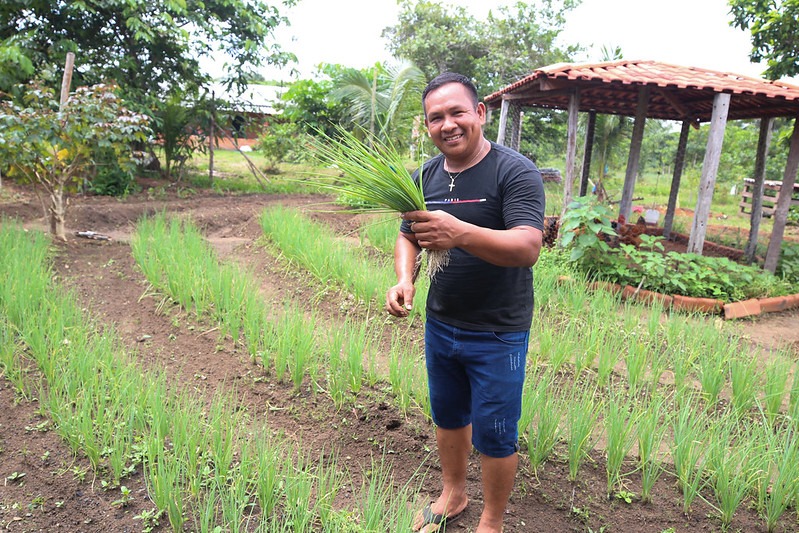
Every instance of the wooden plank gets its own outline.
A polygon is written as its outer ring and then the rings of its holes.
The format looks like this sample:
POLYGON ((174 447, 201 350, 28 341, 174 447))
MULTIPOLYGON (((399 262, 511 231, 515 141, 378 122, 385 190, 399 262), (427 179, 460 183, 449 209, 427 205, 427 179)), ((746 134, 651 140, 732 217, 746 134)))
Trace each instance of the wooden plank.
MULTIPOLYGON (((772 216, 775 207, 762 206, 761 212, 763 217, 768 217, 772 216)), ((744 202, 739 203, 740 212, 748 214, 752 211, 750 209, 752 205, 744 202)))
MULTIPOLYGON (((771 191, 779 192, 782 188, 782 181, 775 181, 771 180, 764 182, 764 188, 771 191)), ((751 178, 743 178, 744 184, 748 190, 754 184, 754 180, 751 178)), ((795 195, 799 195, 799 184, 794 184, 793 188, 795 195)))
MULTIPOLYGON (((778 197, 763 196, 762 200, 764 204, 776 205, 778 197)), ((742 202, 748 199, 752 199, 757 197, 753 193, 745 192, 741 193, 742 202)), ((799 205, 799 199, 794 199, 791 200, 790 206, 795 206, 799 205)))

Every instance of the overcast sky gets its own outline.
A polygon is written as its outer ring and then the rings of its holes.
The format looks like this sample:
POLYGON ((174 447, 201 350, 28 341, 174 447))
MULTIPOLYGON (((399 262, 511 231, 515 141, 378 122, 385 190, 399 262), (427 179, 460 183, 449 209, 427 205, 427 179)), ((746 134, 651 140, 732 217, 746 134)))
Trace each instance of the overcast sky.
MULTIPOLYGON (((611 47, 620 46, 625 59, 652 60, 686 66, 694 66, 758 77, 766 67, 749 63, 750 33, 730 27, 727 0, 583 0, 581 5, 569 13, 562 37, 562 44, 580 44, 588 49, 576 61, 600 61, 602 44, 611 47)), ((292 26, 278 30, 277 37, 284 48, 296 54, 301 78, 312 77, 316 65, 323 62, 361 68, 392 59, 380 34, 384 27, 396 24, 399 11, 396 0, 300 0, 294 8, 284 11, 292 26)), ((441 3, 463 6, 476 18, 484 19, 490 7, 513 4, 506 0, 449 0, 441 3)), ((289 75, 266 69, 263 73, 267 78, 290 80, 289 75)))

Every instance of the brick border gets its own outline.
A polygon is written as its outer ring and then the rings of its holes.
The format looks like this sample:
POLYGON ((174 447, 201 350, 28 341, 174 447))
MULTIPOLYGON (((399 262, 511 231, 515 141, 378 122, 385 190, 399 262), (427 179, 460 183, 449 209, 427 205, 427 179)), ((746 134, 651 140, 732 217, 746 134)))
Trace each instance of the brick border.
MULTIPOLYGON (((799 294, 776 297, 748 299, 744 301, 725 303, 721 300, 708 298, 698 298, 680 295, 669 295, 641 289, 627 285, 623 286, 602 280, 589 282, 587 286, 589 290, 605 290, 615 294, 619 294, 622 300, 632 300, 651 305, 655 301, 660 302, 665 309, 670 309, 707 314, 722 314, 725 321, 750 316, 755 316, 765 313, 783 311, 799 307, 799 294)), ((559 276, 559 281, 563 282, 573 280, 567 276, 559 276)))

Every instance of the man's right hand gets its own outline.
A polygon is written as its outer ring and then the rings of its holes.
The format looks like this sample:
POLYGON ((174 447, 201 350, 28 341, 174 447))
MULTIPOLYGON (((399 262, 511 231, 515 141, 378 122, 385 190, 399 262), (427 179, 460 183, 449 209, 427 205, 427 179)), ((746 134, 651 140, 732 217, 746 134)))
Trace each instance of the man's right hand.
POLYGON ((403 283, 401 282, 389 289, 386 296, 386 309, 391 315, 399 317, 407 317, 412 308, 413 300, 415 293, 415 286, 411 283, 403 283))

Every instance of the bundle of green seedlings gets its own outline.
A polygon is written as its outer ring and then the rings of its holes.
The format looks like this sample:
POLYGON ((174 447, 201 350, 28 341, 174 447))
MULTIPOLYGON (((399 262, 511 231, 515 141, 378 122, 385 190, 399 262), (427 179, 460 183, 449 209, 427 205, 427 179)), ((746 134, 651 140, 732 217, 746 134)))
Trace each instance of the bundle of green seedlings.
MULTIPOLYGON (((423 165, 420 166, 418 181, 414 179, 405 167, 403 158, 390 142, 384 143, 365 132, 366 143, 349 131, 337 126, 335 138, 320 131, 318 136, 311 143, 316 158, 322 165, 335 167, 340 171, 338 176, 323 175, 316 184, 322 188, 344 197, 352 207, 351 212, 391 212, 402 213, 427 210, 423 190, 423 165)), ((428 275, 431 279, 449 263, 449 250, 426 250, 428 275)))

